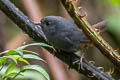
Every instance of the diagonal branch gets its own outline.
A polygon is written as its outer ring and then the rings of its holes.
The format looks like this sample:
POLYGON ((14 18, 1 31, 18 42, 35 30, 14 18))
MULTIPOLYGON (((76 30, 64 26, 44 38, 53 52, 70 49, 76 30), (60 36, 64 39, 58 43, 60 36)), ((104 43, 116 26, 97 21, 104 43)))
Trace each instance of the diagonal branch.
MULTIPOLYGON (((44 38, 45 37, 41 29, 32 22, 20 11, 8 0, 0 0, 0 9, 16 24, 17 24, 19 28, 20 28, 26 33, 33 39, 38 42, 45 42, 47 43, 44 38)), ((81 73, 92 80, 99 80, 97 79, 106 80, 114 80, 111 76, 104 72, 99 70, 99 69, 88 62, 87 60, 83 59, 83 64, 84 70, 80 69, 81 70, 77 70, 79 69, 79 64, 72 65, 74 64, 71 64, 77 60, 79 60, 79 57, 72 53, 68 53, 61 51, 57 51, 59 52, 56 52, 55 56, 57 57, 67 64, 72 68, 73 68, 80 73, 81 73)))
POLYGON ((87 21, 86 19, 81 16, 79 12, 78 7, 76 7, 75 2, 76 1, 70 0, 61 0, 62 4, 63 4, 67 11, 74 20, 78 27, 81 28, 86 35, 94 44, 102 53, 102 54, 108 58, 117 68, 120 72, 120 56, 119 56, 117 51, 112 48, 103 38, 99 35, 93 27, 91 27, 91 26, 87 21))

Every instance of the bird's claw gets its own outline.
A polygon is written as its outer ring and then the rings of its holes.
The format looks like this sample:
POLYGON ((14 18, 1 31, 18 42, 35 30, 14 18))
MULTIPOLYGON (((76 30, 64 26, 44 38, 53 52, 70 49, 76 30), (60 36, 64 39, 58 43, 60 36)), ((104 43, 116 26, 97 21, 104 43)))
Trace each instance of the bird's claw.
POLYGON ((77 60, 73 62, 73 65, 78 64, 79 66, 78 67, 78 71, 82 70, 80 69, 84 70, 82 60, 83 62, 83 58, 81 56, 80 60, 77 60))

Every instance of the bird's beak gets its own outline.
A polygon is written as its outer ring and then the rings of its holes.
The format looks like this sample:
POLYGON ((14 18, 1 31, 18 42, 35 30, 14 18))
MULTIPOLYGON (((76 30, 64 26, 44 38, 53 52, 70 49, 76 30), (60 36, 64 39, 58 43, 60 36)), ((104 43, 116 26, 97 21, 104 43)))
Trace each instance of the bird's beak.
MULTIPOLYGON (((40 34, 48 43, 48 41, 43 31, 41 30, 40 30, 40 34)), ((41 29, 41 25, 41 21, 33 24, 35 24, 37 27, 37 25, 40 26, 39 28, 41 29)))
POLYGON ((36 25, 42 26, 41 25, 41 21, 37 23, 33 23, 36 25))

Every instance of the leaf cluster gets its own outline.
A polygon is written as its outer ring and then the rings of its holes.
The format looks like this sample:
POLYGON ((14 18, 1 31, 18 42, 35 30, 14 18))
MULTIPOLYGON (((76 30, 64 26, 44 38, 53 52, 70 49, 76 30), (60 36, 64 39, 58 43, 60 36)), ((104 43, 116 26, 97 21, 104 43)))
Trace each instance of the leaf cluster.
POLYGON ((0 70, 1 72, 9 61, 9 65, 8 63, 6 70, 5 68, 5 72, 1 76, 0 80, 7 80, 8 78, 12 80, 16 79, 17 76, 24 76, 22 73, 26 72, 28 70, 34 70, 38 72, 41 72, 39 73, 45 77, 43 78, 47 78, 45 79, 50 80, 48 73, 39 65, 32 65, 25 59, 34 59, 39 60, 45 62, 43 59, 38 56, 38 53, 32 51, 26 50, 25 49, 26 47, 33 46, 37 46, 35 45, 42 46, 52 48, 54 47, 48 45, 44 43, 31 43, 33 44, 29 44, 21 46, 16 49, 12 50, 7 50, 3 52, 0 53, 1 54, 6 54, 7 52, 7 56, 4 56, 0 57, 0 61, 1 67, 0 65, 0 70), (19 68, 17 66, 19 61, 21 61, 25 63, 27 64, 19 68), (15 69, 17 68, 19 71, 16 72, 15 69), (24 54, 24 52, 26 52, 29 54, 24 54), (31 53, 33 54, 30 54, 31 53))

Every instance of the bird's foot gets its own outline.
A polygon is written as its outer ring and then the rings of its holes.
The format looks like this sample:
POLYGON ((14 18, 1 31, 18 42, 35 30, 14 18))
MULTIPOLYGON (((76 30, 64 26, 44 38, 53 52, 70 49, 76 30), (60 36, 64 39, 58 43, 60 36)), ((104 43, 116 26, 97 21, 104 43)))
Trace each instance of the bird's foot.
POLYGON ((73 61, 73 65, 78 64, 79 65, 78 70, 79 72, 81 69, 84 70, 83 62, 83 58, 84 58, 82 55, 80 59, 75 61, 74 63, 73 61))

